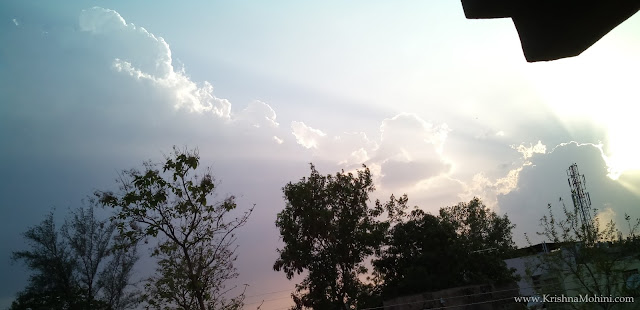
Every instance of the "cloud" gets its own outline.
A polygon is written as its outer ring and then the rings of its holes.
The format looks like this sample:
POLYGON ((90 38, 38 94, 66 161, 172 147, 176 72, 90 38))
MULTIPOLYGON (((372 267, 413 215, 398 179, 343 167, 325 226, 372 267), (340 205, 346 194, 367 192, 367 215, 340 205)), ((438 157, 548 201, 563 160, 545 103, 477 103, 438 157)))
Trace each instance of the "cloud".
POLYGON ((13 18, 12 21, 13 22, 15 26, 19 26, 20 25, 16 18, 13 18))
MULTIPOLYGON (((615 224, 617 216, 616 212, 612 209, 611 205, 607 203, 604 209, 598 211, 596 215, 596 219, 599 227, 598 228, 600 232, 603 232, 607 230, 607 226, 613 221, 615 224)), ((619 225, 623 223, 621 223, 616 224, 619 225)))
MULTIPOLYGON (((243 109, 237 113, 233 113, 231 103, 226 99, 219 98, 214 95, 214 86, 207 81, 196 83, 187 75, 184 67, 176 68, 173 63, 172 51, 168 43, 161 37, 156 36, 142 27, 129 23, 116 11, 97 7, 81 11, 79 19, 79 26, 81 30, 90 34, 94 39, 100 42, 107 55, 112 57, 111 66, 117 72, 126 74, 157 89, 163 98, 167 98, 176 109, 214 116, 219 119, 237 126, 271 130, 263 133, 265 139, 278 133, 273 131, 279 127, 274 109, 266 103, 258 100, 252 101, 243 109)), ((279 145, 282 140, 275 140, 279 145)))
POLYGON ((425 150, 424 145, 431 145, 437 153, 441 153, 448 134, 451 131, 446 124, 439 125, 435 125, 424 120, 415 114, 407 113, 402 113, 390 118, 384 119, 380 127, 381 139, 382 143, 379 156, 387 156, 399 152, 394 148, 399 145, 402 150, 406 150, 410 153, 418 153, 416 155, 426 152, 431 152, 431 148, 425 150))
POLYGON ((447 172, 451 169, 451 165, 443 156, 444 145, 450 129, 446 124, 438 125, 431 124, 414 114, 403 113, 390 118, 384 119, 380 127, 381 143, 372 160, 382 163, 382 185, 391 188, 413 185, 421 181, 447 172))
POLYGON ((561 143, 552 148, 549 154, 553 153, 556 149, 564 147, 571 145, 574 145, 578 147, 592 147, 598 150, 602 159, 606 163, 607 169, 607 176, 613 180, 617 180, 621 176, 625 169, 621 169, 616 165, 615 160, 605 154, 604 147, 603 143, 581 143, 574 141, 570 141, 568 142, 561 143))
POLYGON ((340 163, 346 164, 351 163, 364 163, 369 160, 369 156, 367 151, 363 148, 359 148, 351 153, 348 159, 347 159, 340 163))
POLYGON ((201 113, 208 112, 223 119, 231 119, 231 103, 225 99, 217 98, 213 93, 213 86, 206 81, 200 85, 192 81, 186 74, 184 68, 176 70, 173 65, 171 50, 167 42, 161 37, 157 37, 142 27, 138 27, 131 23, 127 23, 117 11, 96 7, 81 11, 79 25, 81 30, 108 40, 113 44, 132 43, 128 51, 119 50, 115 52, 123 55, 115 57, 112 64, 113 68, 118 72, 126 73, 139 80, 144 80, 149 82, 153 85, 170 93, 174 100, 176 108, 184 108, 190 111, 201 113))
MULTIPOLYGON (((511 148, 522 155, 521 162, 515 164, 515 167, 507 170, 506 174, 492 178, 488 177, 484 172, 474 174, 470 181, 465 182, 461 181, 465 184, 465 190, 458 196, 464 201, 470 200, 474 197, 478 197, 482 198, 484 203, 489 207, 497 210, 499 207, 499 196, 504 196, 518 189, 519 180, 522 172, 526 167, 532 165, 531 158, 536 154, 546 154, 546 146, 539 140, 535 145, 530 142, 528 147, 523 143, 519 145, 511 145, 511 148)), ((503 135, 503 132, 498 132, 497 136, 503 135)))
POLYGON ((461 181, 444 174, 420 181, 413 186, 406 188, 406 192, 396 192, 396 194, 401 194, 406 193, 410 201, 410 205, 416 205, 428 212, 437 213, 439 209, 448 206, 454 205, 462 201, 470 201, 465 199, 460 199, 459 194, 465 190, 465 184, 461 181))
POLYGON ((413 114, 404 113, 383 120, 379 128, 380 141, 370 140, 365 132, 345 132, 335 136, 331 136, 319 129, 311 127, 300 121, 295 121, 291 123, 292 132, 298 144, 312 151, 313 155, 322 159, 332 161, 339 165, 348 169, 364 163, 369 166, 376 166, 379 170, 379 184, 390 189, 416 185, 420 181, 446 173, 451 169, 451 164, 443 157, 443 148, 449 129, 446 124, 434 125, 413 114))
POLYGON ((505 136, 505 132, 501 130, 499 131, 495 131, 494 129, 488 128, 482 131, 481 131, 474 136, 475 139, 482 140, 493 140, 501 138, 505 136))
POLYGON ((626 213, 637 216, 639 211, 635 207, 640 196, 624 187, 621 183, 613 180, 607 176, 608 170, 599 148, 587 143, 568 142, 559 144, 546 154, 532 157, 530 165, 524 167, 518 172, 517 189, 501 195, 497 195, 500 211, 509 215, 512 221, 518 224, 514 236, 520 245, 525 245, 523 234, 528 233, 534 243, 542 241, 540 237, 536 237, 535 232, 540 231, 539 220, 543 215, 547 214, 547 204, 551 203, 554 214, 559 216, 563 215, 560 203, 556 203, 559 196, 568 203, 567 207, 572 208, 570 187, 567 183, 567 170, 571 164, 577 163, 586 180, 586 190, 590 195, 592 208, 600 210, 599 214, 600 218, 606 221, 612 218, 616 221, 619 228, 624 221, 620 215, 626 213))
POLYGON ((497 197, 495 188, 496 182, 491 180, 482 173, 479 173, 474 175, 470 181, 466 182, 462 182, 464 185, 464 191, 457 196, 463 201, 469 201, 475 197, 479 197, 483 200, 484 204, 491 208, 497 208, 497 197))
POLYGON ((546 146, 539 140, 534 146, 531 142, 528 147, 523 144, 517 145, 519 146, 513 145, 510 147, 514 149, 521 153, 524 159, 527 160, 531 158, 535 154, 545 154, 546 152, 546 146))
POLYGON ((330 147, 328 147, 324 153, 328 156, 332 156, 338 159, 338 164, 349 166, 354 165, 358 166, 369 161, 370 161, 372 155, 378 147, 378 144, 374 141, 370 140, 364 132, 345 132, 338 136, 333 137, 331 141, 330 147))
POLYGON ((256 100, 252 102, 235 117, 236 120, 241 121, 248 122, 252 127, 259 128, 276 128, 280 125, 276 120, 276 114, 274 110, 267 104, 261 101, 256 100))
POLYGON ((308 149, 318 149, 321 144, 321 141, 325 139, 326 134, 320 130, 308 126, 303 122, 296 121, 292 121, 291 126, 292 132, 296 139, 297 143, 308 149))
POLYGON ((499 202, 500 197, 508 194, 519 189, 520 176, 525 169, 533 165, 532 160, 535 154, 547 154, 545 145, 539 140, 536 144, 530 143, 528 147, 523 143, 519 145, 511 145, 510 148, 521 154, 521 158, 510 165, 512 167, 504 173, 493 177, 486 176, 488 175, 484 172, 475 173, 470 181, 461 181, 464 185, 465 190, 459 194, 460 199, 464 201, 470 200, 474 197, 480 197, 487 206, 496 210, 500 209, 499 202))
POLYGON ((523 165, 508 171, 506 175, 492 180, 483 173, 476 173, 469 182, 459 181, 464 184, 464 191, 457 196, 463 201, 468 201, 475 197, 480 197, 487 206, 496 210, 499 208, 499 196, 507 195, 513 191, 518 189, 519 178, 522 171, 529 164, 523 164, 523 165))
POLYGON ((87 31, 96 34, 123 30, 127 28, 127 24, 123 17, 118 13, 116 11, 99 7, 93 7, 93 8, 82 11, 79 18, 79 26, 82 31, 87 31))

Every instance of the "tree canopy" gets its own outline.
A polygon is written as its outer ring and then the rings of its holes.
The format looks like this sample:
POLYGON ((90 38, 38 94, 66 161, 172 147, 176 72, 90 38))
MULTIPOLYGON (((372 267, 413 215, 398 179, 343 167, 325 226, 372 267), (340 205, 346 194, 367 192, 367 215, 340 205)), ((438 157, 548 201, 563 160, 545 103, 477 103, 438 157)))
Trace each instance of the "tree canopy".
POLYGON ((90 199, 88 206, 72 210, 61 229, 56 228, 53 212, 49 213, 41 223, 28 229, 23 235, 29 244, 30 250, 13 252, 12 261, 24 261, 33 272, 26 288, 18 294, 18 298, 12 303, 11 309, 107 309, 114 310, 131 308, 138 303, 137 290, 130 290, 131 270, 138 258, 135 244, 123 244, 121 236, 115 233, 115 225, 107 219, 101 220, 94 215, 95 201, 90 199))
POLYGON ((407 195, 396 198, 393 194, 388 202, 369 202, 369 196, 375 189, 370 171, 366 166, 354 172, 339 172, 334 175, 321 175, 311 164, 311 174, 297 182, 287 184, 283 189, 286 206, 277 216, 276 224, 284 242, 284 248, 278 250, 279 256, 274 265, 275 271, 284 271, 288 279, 304 272, 306 276, 292 295, 295 305, 292 309, 351 309, 380 306, 383 299, 410 294, 472 284, 513 282, 514 277, 502 259, 515 247, 511 237, 514 226, 506 216, 498 216, 478 199, 441 209, 439 215, 431 215, 417 208, 409 212, 407 195), (372 265, 374 269, 371 274, 367 267, 372 265))
POLYGON ((296 293, 292 294, 296 305, 295 309, 311 308, 316 309, 353 309, 357 307, 361 296, 366 293, 366 286, 359 277, 366 273, 365 258, 372 255, 380 245, 389 224, 376 218, 386 210, 392 213, 402 212, 406 204, 406 198, 396 199, 392 197, 389 203, 383 204, 378 201, 373 205, 369 206, 369 194, 375 190, 369 169, 365 167, 353 173, 340 172, 333 175, 321 175, 311 164, 311 175, 295 183, 288 183, 283 189, 286 204, 285 209, 278 214, 276 223, 285 244, 284 248, 278 250, 279 256, 274 265, 276 271, 284 271, 288 279, 292 279, 295 275, 307 272, 305 279, 297 286, 296 293))
POLYGON ((489 209, 479 199, 475 198, 468 203, 461 203, 452 207, 442 208, 438 216, 428 214, 419 209, 411 212, 407 218, 390 228, 385 246, 373 262, 381 287, 382 297, 387 298, 472 284, 495 283, 505 283, 513 280, 512 271, 507 268, 503 260, 508 253, 515 248, 512 238, 513 225, 506 216, 499 216, 489 209))
POLYGON ((237 271, 233 264, 236 258, 235 231, 247 223, 253 207, 236 217, 231 216, 236 207, 235 196, 228 196, 220 200, 215 200, 216 183, 209 169, 197 173, 200 160, 197 151, 180 150, 174 147, 174 152, 161 164, 146 162, 142 171, 134 169, 123 172, 120 179, 121 193, 97 192, 102 204, 114 208, 117 212, 114 218, 119 232, 132 242, 148 238, 157 240, 152 253, 158 260, 156 275, 147 280, 145 300, 150 307, 158 309, 241 309, 245 294, 228 299, 227 294, 232 288, 226 288, 226 281, 237 277, 237 271))

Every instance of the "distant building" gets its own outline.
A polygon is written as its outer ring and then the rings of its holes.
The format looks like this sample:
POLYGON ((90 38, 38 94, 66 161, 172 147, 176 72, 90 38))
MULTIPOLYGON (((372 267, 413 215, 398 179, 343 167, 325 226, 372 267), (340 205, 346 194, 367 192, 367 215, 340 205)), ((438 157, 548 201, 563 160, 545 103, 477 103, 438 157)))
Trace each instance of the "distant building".
MULTIPOLYGON (((555 302, 531 302, 526 305, 530 309, 567 309, 572 300, 578 300, 581 294, 585 294, 584 285, 576 276, 569 271, 568 264, 562 272, 550 272, 541 256, 551 252, 559 252, 572 266, 581 265, 585 267, 589 267, 596 263, 590 257, 578 255, 583 245, 579 243, 549 244, 542 243, 530 247, 519 249, 516 257, 505 260, 508 267, 515 269, 515 274, 521 278, 517 283, 520 296, 540 298, 544 295, 556 298, 555 302), (565 297, 564 303, 557 301, 565 297)), ((590 268, 593 272, 587 285, 592 285, 596 281, 604 285, 616 286, 616 292, 622 296, 603 296, 607 297, 632 297, 640 295, 640 276, 638 272, 640 268, 639 253, 622 257, 618 256, 612 261, 613 267, 609 269, 615 273, 607 278, 611 281, 606 281, 605 275, 596 273, 597 268, 590 268)), ((615 310, 626 310, 639 309, 640 299, 634 302, 622 302, 615 305, 615 310)), ((579 304, 580 310, 601 309, 596 300, 586 301, 578 301, 573 304, 579 304)), ((614 247, 610 247, 610 243, 602 242, 595 245, 604 248, 604 253, 615 255, 620 252, 614 247)))
MULTIPOLYGON (((548 253, 560 253, 567 258, 583 245, 576 243, 541 243, 529 247, 518 249, 511 258, 505 260, 507 267, 514 269, 514 273, 519 277, 519 281, 501 286, 496 286, 491 284, 475 285, 452 288, 436 291, 397 297, 383 302, 383 310, 415 310, 438 309, 473 310, 560 309, 571 309, 571 298, 576 298, 584 291, 576 284, 577 280, 570 272, 553 273, 548 271, 542 256, 548 253), (565 297, 570 301, 562 302, 543 302, 543 295, 554 297, 565 297), (516 301, 516 297, 530 297, 539 298, 538 301, 531 300, 527 301, 523 300, 516 301)), ((638 253, 628 256, 617 262, 616 275, 610 277, 618 282, 610 285, 619 285, 621 294, 629 294, 625 296, 611 296, 615 297, 631 297, 640 295, 640 247, 638 253)), ((619 310, 629 310, 640 309, 640 298, 635 302, 617 303, 614 309, 619 310)), ((594 300, 590 302, 579 302, 579 308, 585 310, 602 309, 594 300)), ((585 256, 572 263, 589 265, 595 263, 585 256)), ((616 248, 610 248, 608 243, 603 242, 596 245, 616 254, 616 248)), ((596 279, 600 279, 603 275, 592 275, 596 279)))

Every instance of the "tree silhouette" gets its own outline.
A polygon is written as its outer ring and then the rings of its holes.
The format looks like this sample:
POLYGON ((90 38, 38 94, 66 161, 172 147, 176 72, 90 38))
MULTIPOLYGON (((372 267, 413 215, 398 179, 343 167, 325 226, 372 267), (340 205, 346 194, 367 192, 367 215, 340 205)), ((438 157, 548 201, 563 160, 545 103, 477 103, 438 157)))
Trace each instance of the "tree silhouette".
POLYGON ((370 171, 367 167, 354 173, 339 172, 334 175, 320 175, 312 164, 309 178, 302 178, 299 182, 287 184, 283 189, 286 205, 285 209, 278 214, 276 223, 285 244, 284 248, 278 250, 279 256, 274 265, 274 271, 284 271, 288 279, 292 279, 295 275, 306 271, 307 275, 301 283, 296 285, 296 292, 291 295, 296 305, 292 309, 353 309, 361 306, 361 302, 368 293, 368 286, 360 280, 360 276, 368 272, 364 263, 365 259, 373 254, 380 245, 390 222, 377 219, 386 210, 391 214, 402 213, 406 206, 406 196, 396 200, 393 196, 386 205, 376 201, 375 205, 369 206, 369 195, 374 189, 370 171))
POLYGON ((174 151, 163 164, 145 163, 142 172, 135 169, 125 171, 120 179, 121 193, 97 192, 102 204, 113 208, 118 212, 114 218, 120 233, 132 243, 148 237, 158 239, 151 255, 159 259, 156 274, 147 281, 145 299, 150 307, 158 309, 173 307, 180 309, 241 309, 245 293, 227 300, 226 294, 230 291, 225 287, 227 280, 237 277, 237 273, 233 263, 236 259, 235 232, 246 223, 254 207, 239 216, 229 220, 231 212, 236 209, 235 196, 229 196, 220 201, 212 200, 216 186, 209 169, 198 175, 196 171, 199 165, 199 156, 197 151, 181 151, 174 147, 174 151))

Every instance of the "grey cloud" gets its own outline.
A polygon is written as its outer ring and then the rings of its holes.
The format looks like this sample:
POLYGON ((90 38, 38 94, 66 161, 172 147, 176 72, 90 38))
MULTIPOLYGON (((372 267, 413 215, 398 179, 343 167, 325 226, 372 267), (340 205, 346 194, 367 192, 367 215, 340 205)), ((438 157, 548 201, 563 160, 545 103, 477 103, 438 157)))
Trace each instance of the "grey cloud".
POLYGON ((506 212, 517 226, 514 236, 520 245, 525 245, 523 234, 528 233, 534 242, 540 241, 535 232, 540 231, 539 220, 547 211, 546 207, 548 203, 553 204, 555 214, 560 214, 560 204, 558 200, 560 196, 571 207, 571 193, 567 181, 566 171, 572 163, 577 163, 581 174, 585 174, 587 190, 590 194, 593 208, 600 210, 611 208, 615 215, 615 220, 619 225, 623 223, 623 215, 627 213, 635 217, 640 216, 637 206, 640 196, 627 189, 619 182, 613 180, 607 176, 607 167, 598 148, 593 145, 568 143, 555 148, 552 153, 531 158, 532 165, 522 170, 518 182, 518 189, 505 195, 497 196, 501 212, 506 212))
POLYGON ((394 189, 410 187, 415 185, 419 182, 425 180, 447 173, 450 169, 450 165, 439 160, 429 161, 430 160, 408 161, 408 162, 391 159, 381 163, 381 171, 383 175, 381 179, 381 185, 386 188, 390 189, 394 189))
POLYGON ((381 180, 382 185, 390 189, 410 185, 414 185, 419 181, 434 177, 449 171, 451 167, 442 153, 447 136, 450 130, 446 124, 435 125, 425 121, 416 115, 404 113, 384 120, 380 126, 381 136, 381 141, 373 160, 380 163, 382 176, 381 180))

